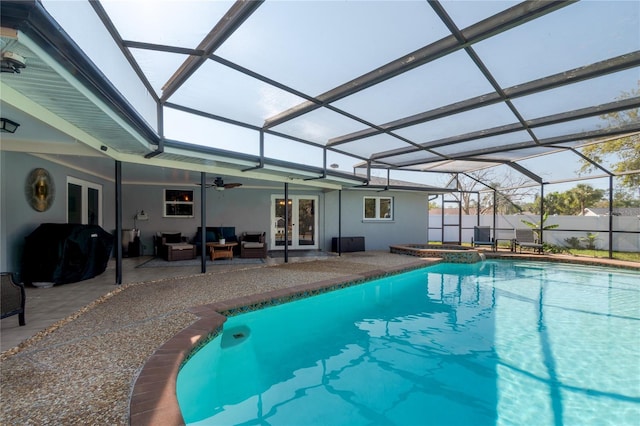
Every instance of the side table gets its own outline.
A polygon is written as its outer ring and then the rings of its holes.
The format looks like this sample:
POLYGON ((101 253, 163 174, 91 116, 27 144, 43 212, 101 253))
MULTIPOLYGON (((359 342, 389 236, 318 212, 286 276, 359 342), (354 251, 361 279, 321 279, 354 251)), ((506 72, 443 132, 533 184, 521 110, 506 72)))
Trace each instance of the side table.
POLYGON ((237 246, 237 242, 231 242, 223 244, 216 242, 210 242, 206 244, 207 248, 209 251, 211 260, 214 260, 218 258, 226 258, 233 259, 233 247, 237 246))

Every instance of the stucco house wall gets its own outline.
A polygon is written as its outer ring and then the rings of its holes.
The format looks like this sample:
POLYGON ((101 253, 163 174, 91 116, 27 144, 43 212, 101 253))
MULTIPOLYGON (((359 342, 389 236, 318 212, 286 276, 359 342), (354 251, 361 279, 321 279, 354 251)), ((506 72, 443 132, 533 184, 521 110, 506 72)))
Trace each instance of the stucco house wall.
MULTIPOLYGON (((102 185, 102 227, 108 232, 115 232, 115 178, 110 176, 98 176, 53 162, 42 157, 20 152, 0 151, 2 188, 0 215, 2 235, 0 239, 0 269, 10 271, 19 271, 25 237, 42 223, 66 223, 67 177, 71 176, 86 181, 102 185), (52 207, 43 213, 30 208, 24 192, 26 179, 31 170, 38 167, 45 168, 51 175, 57 191, 52 207)), ((426 241, 426 212, 427 194, 396 191, 377 192, 362 190, 342 190, 342 236, 364 236, 367 250, 386 250, 390 244, 426 241), (368 221, 363 219, 363 199, 364 195, 394 197, 394 216, 392 221, 368 221)), ((201 205, 200 188, 192 185, 134 184, 127 183, 127 168, 124 164, 122 174, 122 229, 139 228, 141 233, 142 255, 153 255, 153 235, 159 232, 180 232, 190 239, 195 236, 200 220, 201 205), (172 218, 162 217, 164 189, 190 189, 194 191, 194 216, 189 218, 172 218), (148 221, 134 220, 136 213, 143 210, 148 214, 148 221)), ((265 188, 246 188, 228 189, 224 191, 207 190, 206 195, 207 226, 234 226, 238 235, 245 231, 265 231, 268 238, 271 227, 271 195, 284 195, 284 184, 272 183, 265 188)), ((289 190, 290 195, 310 195, 318 198, 318 249, 331 251, 331 237, 337 237, 339 212, 338 199, 339 191, 326 191, 311 188, 302 190, 289 190)))
MULTIPOLYGON (((366 250, 388 250, 390 244, 407 243, 426 243, 427 231, 427 194, 414 192, 392 191, 377 192, 362 190, 342 190, 341 195, 341 233, 342 237, 357 236, 364 236, 366 250), (364 220, 363 215, 363 200, 364 196, 373 197, 393 197, 393 220, 388 221, 382 220, 364 220)), ((331 250, 331 239, 338 236, 338 191, 326 193, 326 207, 325 216, 327 233, 324 241, 326 250, 331 250)))
MULTIPOLYGON (((113 200, 115 196, 113 184, 107 180, 82 171, 74 170, 37 156, 16 152, 0 151, 1 164, 0 177, 2 184, 0 214, 1 227, 0 260, 0 268, 4 271, 16 272, 20 270, 20 264, 24 243, 24 238, 42 223, 66 223, 66 183, 69 176, 103 185, 103 200, 113 200), (25 186, 28 175, 34 168, 44 168, 49 172, 55 187, 55 198, 50 208, 43 212, 36 211, 29 205, 25 192, 25 186)), ((108 231, 115 227, 115 209, 108 208, 113 202, 108 202, 103 205, 103 228, 108 231)))

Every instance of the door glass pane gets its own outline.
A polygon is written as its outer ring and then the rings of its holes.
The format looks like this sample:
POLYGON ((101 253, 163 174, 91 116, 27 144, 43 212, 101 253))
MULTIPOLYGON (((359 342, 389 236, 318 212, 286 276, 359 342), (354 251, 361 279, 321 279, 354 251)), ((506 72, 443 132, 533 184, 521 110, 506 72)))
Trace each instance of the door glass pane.
POLYGON ((300 199, 298 203, 298 223, 298 243, 302 246, 315 245, 314 233, 315 215, 315 206, 314 200, 308 199, 300 199))
POLYGON ((68 189, 67 187, 68 197, 68 223, 75 224, 82 224, 82 187, 68 182, 68 189))
POLYGON ((88 197, 87 214, 88 224, 93 225, 99 225, 99 190, 92 188, 88 188, 88 197))
POLYGON ((291 234, 292 228, 292 201, 288 200, 286 204, 284 198, 278 198, 275 203, 276 231, 275 246, 284 246, 285 236, 285 228, 287 235, 287 246, 292 244, 291 234), (285 204, 288 215, 288 220, 285 225, 285 204))

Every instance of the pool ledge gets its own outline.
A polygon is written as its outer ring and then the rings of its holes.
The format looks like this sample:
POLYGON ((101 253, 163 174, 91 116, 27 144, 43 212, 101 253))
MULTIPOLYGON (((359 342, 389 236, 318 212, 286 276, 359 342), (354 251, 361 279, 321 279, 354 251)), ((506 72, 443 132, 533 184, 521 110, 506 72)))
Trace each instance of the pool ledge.
POLYGON ((176 386, 177 376, 182 366, 200 348, 219 335, 227 317, 301 299, 367 282, 376 279, 420 268, 442 262, 442 259, 422 259, 397 267, 380 268, 363 273, 291 287, 190 308, 188 311, 197 316, 197 320, 167 341, 154 352, 145 363, 135 381, 130 398, 129 411, 129 424, 134 425, 168 426, 185 424, 177 401, 176 386))
POLYGON ((440 258, 449 263, 475 263, 484 260, 484 253, 476 249, 459 245, 447 244, 440 245, 428 244, 404 244, 402 245, 393 245, 389 246, 390 252, 392 253, 408 255, 423 258, 440 258))

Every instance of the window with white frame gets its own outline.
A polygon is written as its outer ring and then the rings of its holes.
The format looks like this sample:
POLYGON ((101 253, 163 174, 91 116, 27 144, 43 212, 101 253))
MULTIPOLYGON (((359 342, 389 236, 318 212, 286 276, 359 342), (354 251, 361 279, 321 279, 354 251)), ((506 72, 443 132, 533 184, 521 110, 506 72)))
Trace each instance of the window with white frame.
POLYGON ((363 202, 363 220, 393 220, 393 197, 364 197, 363 202))
POLYGON ((190 218, 194 216, 194 211, 193 190, 178 190, 164 189, 164 202, 163 217, 177 217, 190 218))
POLYGON ((86 224, 102 226, 102 185, 68 176, 67 177, 67 223, 74 224, 86 224))

